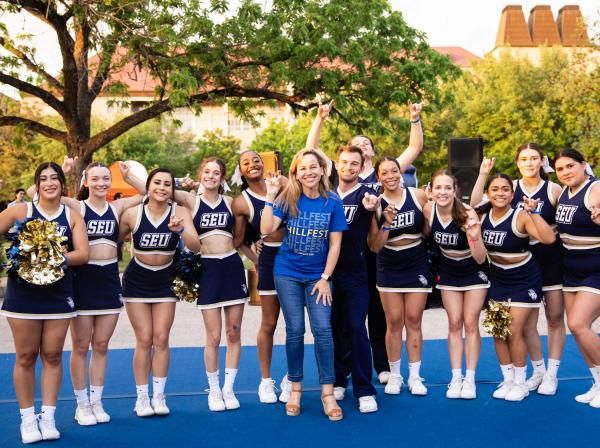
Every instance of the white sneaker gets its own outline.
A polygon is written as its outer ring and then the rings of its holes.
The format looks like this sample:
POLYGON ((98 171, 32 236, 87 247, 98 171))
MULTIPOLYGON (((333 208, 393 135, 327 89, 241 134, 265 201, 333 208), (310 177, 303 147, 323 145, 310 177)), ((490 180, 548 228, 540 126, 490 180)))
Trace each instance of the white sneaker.
POLYGON ((223 400, 225 405, 225 409, 230 410, 234 410, 240 408, 240 404, 233 391, 233 390, 229 391, 224 391, 222 392, 223 400))
POLYGON ((600 408, 600 393, 596 393, 595 397, 590 401, 589 405, 594 408, 600 408))
POLYGON ((150 403, 150 399, 147 395, 143 395, 138 397, 135 404, 134 411, 138 417, 146 417, 153 416, 155 413, 150 403))
POLYGON ((110 422, 110 415, 106 413, 104 409, 101 401, 94 401, 96 402, 91 402, 92 411, 96 419, 97 423, 106 423, 110 422))
POLYGON ((224 411, 226 408, 225 403, 223 399, 222 393, 220 389, 213 391, 209 391, 208 398, 208 406, 210 411, 217 412, 224 411))
POLYGON ((29 418, 21 423, 20 428, 22 443, 26 444, 33 443, 43 440, 42 435, 38 426, 38 419, 34 416, 29 418))
POLYGON ((529 395, 529 387, 526 383, 520 384, 515 383, 506 394, 505 399, 507 401, 512 401, 514 402, 521 401, 529 395))
POLYGON ((396 375, 390 374, 388 381, 385 387, 384 392, 387 394, 397 395, 400 394, 403 383, 403 379, 401 375, 396 375))
POLYGON ((359 398, 359 411, 362 413, 369 413, 376 412, 378 409, 377 403, 375 397, 376 396, 364 396, 359 398))
POLYGON ((275 381, 272 379, 262 379, 259 385, 258 391, 259 399, 261 403, 277 403, 277 397, 275 393, 275 381))
POLYGON ((446 392, 446 397, 450 399, 457 399, 461 397, 462 378, 460 377, 453 377, 451 381, 448 385, 448 388, 446 392))
POLYGON ((75 420, 77 421, 79 425, 84 426, 92 426, 97 424, 97 420, 93 413, 91 405, 88 401, 77 405, 75 416, 75 420))
POLYGON ((55 420, 53 419, 45 418, 41 417, 39 423, 39 427, 43 440, 56 440, 60 438, 60 432, 56 429, 55 420))
POLYGON ((155 415, 162 416, 170 415, 170 411, 166 403, 166 399, 164 393, 160 393, 154 395, 151 401, 151 405, 154 411, 155 415))
POLYGON ((283 377, 283 378, 280 384, 280 388, 281 392, 279 396, 279 401, 285 403, 289 400, 290 397, 292 384, 291 383, 288 379, 287 374, 283 377))
POLYGON ((592 386, 586 393, 578 395, 575 398, 576 401, 580 403, 588 404, 598 395, 600 395, 600 383, 594 383, 592 386))
POLYGON ((390 376, 392 374, 388 371, 383 371, 378 374, 378 379, 381 385, 382 384, 387 384, 390 376))
POLYGON ((500 383, 497 388, 494 392, 493 394, 493 398, 500 399, 505 399, 507 394, 510 390, 514 384, 512 381, 505 381, 501 383, 500 383))
POLYGON ((460 393, 460 398, 462 399, 466 399, 470 400, 476 398, 476 386, 474 381, 465 379, 462 384, 461 390, 460 393))
POLYGON ((427 395, 427 389, 423 383, 423 378, 418 377, 409 377, 408 382, 408 388, 412 395, 419 396, 423 396, 427 395))
POLYGON ((339 386, 338 387, 334 387, 334 391, 333 392, 335 400, 338 401, 344 400, 345 396, 345 392, 346 388, 339 386))
POLYGON ((540 372, 535 372, 534 370, 534 372, 530 378, 526 380, 526 384, 528 388, 529 391, 533 391, 537 389, 539 387, 542 382, 544 377, 544 373, 540 372))
POLYGON ((536 393, 543 395, 549 395, 547 396, 553 395, 556 393, 558 385, 558 381, 556 377, 547 373, 546 373, 543 378, 542 382, 538 388, 536 393))

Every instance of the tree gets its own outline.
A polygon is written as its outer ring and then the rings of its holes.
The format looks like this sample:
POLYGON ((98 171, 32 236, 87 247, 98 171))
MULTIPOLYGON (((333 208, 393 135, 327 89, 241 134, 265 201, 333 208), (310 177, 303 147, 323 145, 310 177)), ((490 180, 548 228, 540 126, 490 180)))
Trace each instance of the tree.
POLYGON ((392 11, 387 0, 273 0, 266 9, 260 0, 227 1, 223 0, 0 0, 0 11, 28 14, 45 23, 56 36, 62 60, 62 71, 56 76, 46 71, 27 39, 10 36, 5 26, 0 26, 0 44, 8 54, 0 57, 0 82, 40 99, 60 115, 61 126, 53 126, 15 114, 0 116, 0 126, 18 125, 62 143, 70 156, 78 156, 80 164, 86 165, 97 150, 135 126, 180 106, 190 106, 199 112, 203 103, 228 101, 231 108, 245 120, 252 120, 253 108, 260 102, 276 101, 288 104, 296 111, 313 109, 321 98, 335 98, 340 118, 357 129, 386 130, 391 106, 426 97, 436 100, 438 81, 454 74, 455 69, 448 59, 429 48, 422 33, 408 26, 399 12, 392 11), (125 86, 112 75, 131 61, 155 81, 156 100, 148 106, 95 133, 91 129, 92 104, 100 94, 122 97, 127 94, 125 86), (90 65, 90 56, 98 54, 97 63, 90 65))

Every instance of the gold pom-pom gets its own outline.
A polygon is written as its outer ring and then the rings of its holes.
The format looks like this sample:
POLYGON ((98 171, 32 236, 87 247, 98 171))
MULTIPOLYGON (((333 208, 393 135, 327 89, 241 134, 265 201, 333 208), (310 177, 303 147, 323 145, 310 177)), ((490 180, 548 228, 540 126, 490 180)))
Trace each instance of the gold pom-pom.
POLYGON ((67 238, 59 234, 57 223, 38 219, 34 219, 26 223, 18 235, 19 247, 19 261, 18 274, 23 280, 36 285, 49 285, 63 278, 65 274, 62 268, 65 259, 64 254, 67 250, 62 244, 67 238))
POLYGON ((181 300, 190 303, 196 303, 198 296, 198 291, 199 285, 194 283, 189 283, 184 281, 177 277, 173 282, 173 290, 176 296, 181 300))
POLYGON ((485 318, 482 324, 484 329, 495 338, 499 338, 505 341, 511 333, 509 329, 512 320, 512 316, 510 313, 510 307, 504 303, 490 300, 486 311, 485 318))

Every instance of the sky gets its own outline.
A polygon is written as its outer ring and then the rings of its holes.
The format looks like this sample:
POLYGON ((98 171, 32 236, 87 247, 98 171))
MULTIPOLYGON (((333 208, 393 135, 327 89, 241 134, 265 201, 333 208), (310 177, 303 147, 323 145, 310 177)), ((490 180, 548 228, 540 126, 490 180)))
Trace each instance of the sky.
MULTIPOLYGON (((566 1, 549 0, 531 1, 489 0, 389 0, 395 10, 401 11, 410 26, 426 33, 430 46, 457 46, 462 47, 477 55, 482 56, 493 49, 502 9, 509 4, 518 4, 522 5, 526 20, 531 9, 537 4, 550 5, 555 18, 561 7, 567 4, 578 4, 589 29, 593 26, 597 34, 600 27, 600 1, 594 0, 566 1)), ((33 42, 37 46, 39 59, 45 62, 47 69, 52 73, 56 73, 60 67, 56 38, 51 30, 35 19, 28 20, 18 16, 5 15, 0 16, 0 22, 6 24, 12 34, 30 32, 36 36, 33 42)))

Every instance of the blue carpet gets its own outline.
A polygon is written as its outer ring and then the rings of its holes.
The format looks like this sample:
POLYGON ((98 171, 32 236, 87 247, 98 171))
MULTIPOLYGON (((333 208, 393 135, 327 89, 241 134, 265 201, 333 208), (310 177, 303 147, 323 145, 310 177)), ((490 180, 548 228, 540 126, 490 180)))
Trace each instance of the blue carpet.
MULTIPOLYGON (((427 397, 413 397, 404 389, 400 396, 386 396, 378 385, 379 413, 361 415, 351 391, 342 403, 345 419, 335 424, 326 420, 320 404, 313 348, 308 345, 305 356, 305 381, 301 417, 286 418, 282 404, 264 405, 258 402, 256 391, 260 376, 255 347, 243 347, 240 373, 236 382, 236 392, 241 405, 241 410, 219 413, 209 413, 206 403, 207 382, 204 373, 201 348, 173 348, 167 391, 170 417, 136 418, 132 411, 135 393, 131 366, 132 350, 111 350, 109 357, 109 371, 105 392, 104 406, 113 418, 110 424, 84 428, 73 422, 75 404, 68 375, 68 352, 64 358, 65 371, 56 418, 63 437, 52 445, 87 447, 120 447, 135 444, 141 447, 170 446, 214 446, 306 448, 310 446, 331 446, 356 447, 379 446, 383 443, 423 446, 470 447, 492 447, 595 446, 600 411, 573 401, 574 396, 587 390, 591 385, 589 373, 571 337, 569 337, 560 371, 560 385, 556 397, 545 397, 533 394, 522 403, 510 403, 490 398, 500 378, 491 338, 484 338, 477 375, 479 396, 475 401, 447 400, 445 394, 449 373, 446 340, 425 341, 422 373, 430 390, 427 397)), ((18 409, 11 382, 14 354, 1 354, 0 362, 0 447, 20 446, 18 409)), ((273 376, 279 381, 285 372, 285 347, 277 346, 274 351, 273 376)))

